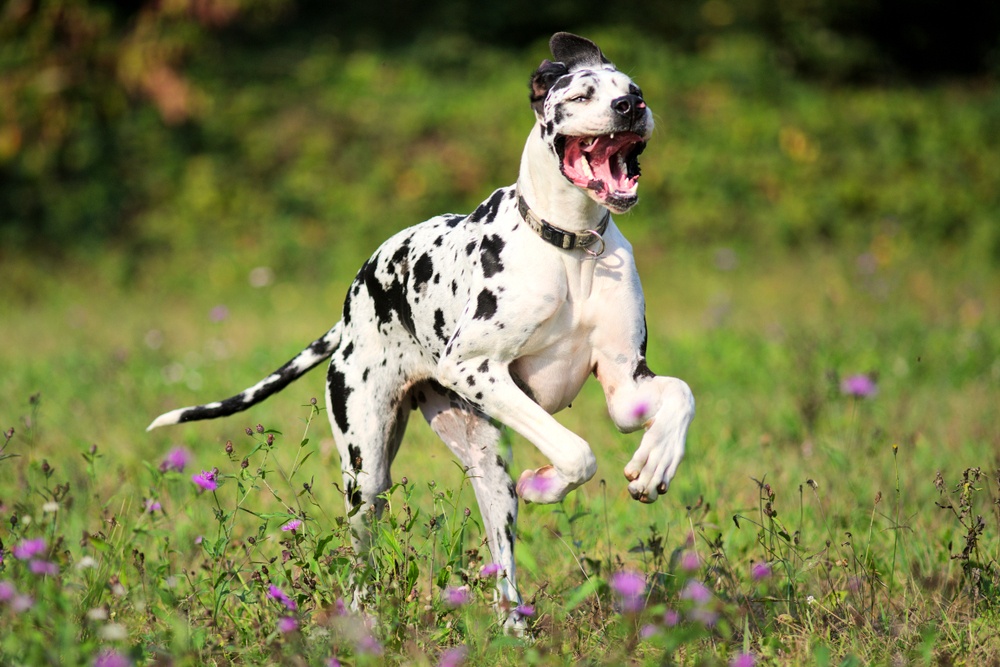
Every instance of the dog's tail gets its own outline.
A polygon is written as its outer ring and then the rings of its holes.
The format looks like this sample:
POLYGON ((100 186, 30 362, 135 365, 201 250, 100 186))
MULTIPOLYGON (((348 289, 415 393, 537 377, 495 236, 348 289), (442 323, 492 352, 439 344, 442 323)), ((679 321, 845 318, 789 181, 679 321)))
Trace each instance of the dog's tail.
POLYGON ((228 416, 247 409, 281 390, 329 357, 340 343, 343 324, 339 322, 334 327, 281 367, 253 386, 236 395, 222 401, 173 410, 158 417, 147 427, 147 431, 163 426, 192 421, 228 416))

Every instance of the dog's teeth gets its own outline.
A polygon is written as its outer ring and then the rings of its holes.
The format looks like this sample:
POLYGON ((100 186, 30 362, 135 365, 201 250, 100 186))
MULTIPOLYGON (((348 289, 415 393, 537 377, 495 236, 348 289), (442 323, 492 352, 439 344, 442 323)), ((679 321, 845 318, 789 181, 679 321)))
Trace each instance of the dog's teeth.
POLYGON ((615 135, 613 134, 615 133, 611 133, 609 136, 610 139, 613 140, 615 135))

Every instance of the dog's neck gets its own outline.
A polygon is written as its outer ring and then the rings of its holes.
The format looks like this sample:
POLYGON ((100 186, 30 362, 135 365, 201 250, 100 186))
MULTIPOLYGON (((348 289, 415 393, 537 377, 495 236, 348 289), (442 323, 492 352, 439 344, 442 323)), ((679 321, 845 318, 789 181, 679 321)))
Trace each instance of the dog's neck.
POLYGON ((606 216, 607 210, 598 204, 579 188, 568 181, 562 173, 558 158, 541 136, 540 125, 536 123, 525 145, 521 160, 518 182, 519 191, 535 215, 568 232, 579 233, 596 228, 606 216))

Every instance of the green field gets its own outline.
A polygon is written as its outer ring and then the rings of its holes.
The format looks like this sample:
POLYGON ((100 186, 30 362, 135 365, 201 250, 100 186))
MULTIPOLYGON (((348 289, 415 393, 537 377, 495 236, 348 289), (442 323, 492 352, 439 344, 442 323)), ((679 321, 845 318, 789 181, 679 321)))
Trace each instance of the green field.
MULTIPOLYGON (((639 439, 615 432, 596 381, 558 419, 589 440, 599 459, 598 477, 556 506, 521 506, 517 557, 522 595, 534 607, 529 640, 503 637, 481 567, 489 562, 471 489, 447 450, 415 414, 394 470, 395 487, 370 567, 357 566, 348 551, 338 458, 322 410, 322 373, 316 371, 248 414, 144 433, 150 419, 170 408, 226 397, 271 371, 332 325, 356 268, 389 233, 442 210, 469 210, 495 187, 512 182, 529 120, 524 81, 545 52, 539 46, 516 56, 487 50, 460 67, 439 52, 341 54, 316 46, 246 60, 209 52, 191 66, 207 107, 197 141, 151 125, 133 159, 148 198, 122 239, 42 250, 0 250, 0 428, 10 434, 0 439, 0 585, 0 663, 17 665, 90 664, 121 654, 137 664, 437 664, 464 649, 467 664, 729 664, 751 653, 758 664, 994 664, 1000 661, 1000 460, 1000 188, 1000 94, 972 83, 915 88, 828 88, 787 77, 755 44, 735 40, 696 58, 614 32, 596 40, 643 87, 659 130, 643 157, 642 202, 617 222, 634 244, 646 294, 650 366, 688 381, 699 405, 685 460, 668 494, 649 507, 630 500, 622 472, 639 439), (638 609, 612 586, 616 572, 640 573, 646 586, 638 609), (352 576, 366 581, 372 599, 365 616, 344 611, 352 576), (859 373, 874 379, 878 392, 865 398, 846 395, 841 382, 859 373), (168 451, 182 445, 193 455, 183 472, 159 469, 168 451), (217 467, 222 484, 200 493, 190 475, 217 467), (455 607, 446 598, 465 584, 471 600, 455 607), (267 592, 272 584, 292 598, 295 610, 267 592), (296 531, 281 530, 294 515, 305 519, 296 531), (16 549, 46 540, 34 557, 16 549)), ((544 463, 531 444, 513 435, 514 473, 544 463)), ((136 138, 151 120, 140 118, 120 131, 136 138)))

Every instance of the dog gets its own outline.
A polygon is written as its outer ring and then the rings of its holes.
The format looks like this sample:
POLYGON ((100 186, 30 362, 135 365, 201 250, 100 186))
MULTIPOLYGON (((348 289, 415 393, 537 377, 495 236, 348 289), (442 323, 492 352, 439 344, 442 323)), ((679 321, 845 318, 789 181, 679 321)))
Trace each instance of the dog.
MULTIPOLYGON (((410 411, 417 408, 467 470, 481 513, 491 558, 501 567, 497 586, 506 629, 524 629, 515 574, 514 547, 518 502, 555 503, 596 475, 596 457, 585 440, 558 423, 551 415, 569 405, 591 374, 602 384, 611 420, 624 433, 645 429, 640 445, 624 469, 631 497, 649 504, 665 493, 683 457, 687 430, 694 415, 694 398, 686 382, 652 373, 646 363, 645 301, 630 246, 611 217, 636 205, 640 155, 655 125, 639 87, 606 58, 599 47, 588 39, 560 31, 549 40, 553 60, 544 60, 530 78, 530 104, 536 120, 524 147, 517 183, 497 190, 470 215, 445 214, 394 234, 362 265, 346 296, 341 320, 289 362, 253 386, 226 400, 174 410, 155 419, 149 428, 235 414, 261 402, 328 358, 326 407, 341 461, 348 508, 383 509, 381 494, 391 487, 390 466, 400 446, 410 411), (550 464, 522 472, 515 486, 508 472, 509 447, 501 447, 501 424, 521 434, 542 452, 550 464)), ((349 511, 356 553, 362 558, 368 549, 370 512, 349 511)))

